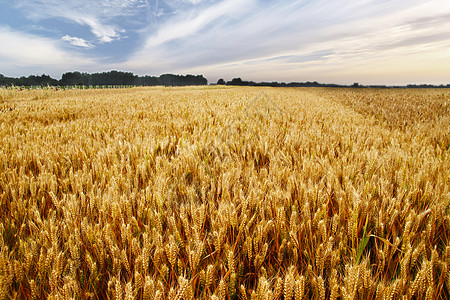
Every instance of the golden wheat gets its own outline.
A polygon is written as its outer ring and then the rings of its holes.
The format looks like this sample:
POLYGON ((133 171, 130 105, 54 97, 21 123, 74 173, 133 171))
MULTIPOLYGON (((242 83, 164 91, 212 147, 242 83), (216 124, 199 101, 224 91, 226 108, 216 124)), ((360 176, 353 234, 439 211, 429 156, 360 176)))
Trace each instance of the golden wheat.
POLYGON ((445 89, 408 90, 354 89, 298 89, 231 87, 203 87, 169 88, 158 87, 100 91, 86 90, 0 90, 0 298, 99 299, 374 299, 437 299, 450 297, 450 91, 445 89))

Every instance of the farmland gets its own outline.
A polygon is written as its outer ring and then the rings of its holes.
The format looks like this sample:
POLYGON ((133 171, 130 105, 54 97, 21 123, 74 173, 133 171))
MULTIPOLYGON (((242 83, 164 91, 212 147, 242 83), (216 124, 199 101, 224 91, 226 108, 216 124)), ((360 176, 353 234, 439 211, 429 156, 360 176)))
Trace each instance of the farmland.
POLYGON ((97 299, 394 299, 450 298, 450 89, 360 89, 217 87, 146 88, 91 90, 0 90, 0 298, 97 299))

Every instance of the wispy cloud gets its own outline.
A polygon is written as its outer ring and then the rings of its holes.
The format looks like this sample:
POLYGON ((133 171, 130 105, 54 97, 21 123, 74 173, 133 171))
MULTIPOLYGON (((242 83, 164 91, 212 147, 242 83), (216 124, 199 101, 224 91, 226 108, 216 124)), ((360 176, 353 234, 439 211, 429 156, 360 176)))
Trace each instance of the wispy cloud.
POLYGON ((81 38, 69 36, 70 35, 66 35, 62 37, 62 40, 66 41, 75 46, 86 48, 93 48, 94 46, 92 44, 85 40, 81 38))
POLYGON ((89 17, 83 16, 79 16, 78 18, 74 18, 75 21, 82 25, 88 25, 91 29, 92 33, 98 38, 100 42, 104 43, 108 43, 120 38, 121 33, 126 31, 117 26, 111 25, 102 24, 96 17, 88 16, 89 17))
POLYGON ((363 69, 375 79, 375 73, 379 75, 378 81, 382 81, 383 70, 376 65, 386 66, 386 74, 390 61, 398 59, 412 66, 417 65, 417 72, 423 71, 423 65, 419 63, 420 57, 427 57, 431 66, 450 52, 439 46, 449 41, 450 20, 447 16, 450 11, 450 2, 441 0, 421 1, 363 1, 350 3, 344 0, 322 1, 278 1, 274 2, 260 1, 218 1, 200 10, 180 12, 165 24, 161 24, 156 33, 151 33, 144 48, 129 60, 130 66, 139 68, 138 61, 146 61, 154 69, 181 72, 193 72, 204 73, 214 78, 222 76, 240 76, 255 80, 308 80, 310 76, 316 76, 316 80, 328 80, 335 82, 358 80, 364 77, 363 69), (433 52, 435 59, 424 54, 430 53, 431 49, 441 49, 433 52), (229 9, 222 9, 226 4, 229 9))
MULTIPOLYGON (((188 13, 177 10, 177 15, 168 21, 159 28, 156 33, 152 33, 146 43, 145 47, 151 47, 166 43, 176 39, 184 38, 188 38, 193 35, 198 34, 198 32, 219 18, 233 14, 246 9, 245 7, 254 2, 250 0, 225 0, 213 5, 206 7, 202 10, 198 11, 189 11, 188 13)), ((197 1, 184 1, 192 4, 193 6, 203 2, 199 0, 197 1)))
POLYGON ((108 43, 120 38, 122 34, 125 30, 115 23, 115 18, 120 17, 132 17, 142 6, 145 1, 139 0, 129 0, 125 1, 113 0, 105 1, 67 0, 63 1, 53 0, 19 0, 15 2, 16 8, 21 10, 28 18, 35 20, 40 20, 54 18, 61 18, 78 23, 79 25, 88 26, 93 34, 97 37, 100 42, 104 43, 108 43))
MULTIPOLYGON (((404 0, 392 1, 368 0, 352 2, 345 0, 301 0, 297 1, 283 0, 272 1, 264 0, 105 0, 98 1, 78 0, 16 0, 15 5, 28 20, 38 26, 46 26, 46 22, 63 22, 67 26, 58 27, 58 33, 53 33, 53 39, 44 40, 59 50, 63 49, 62 43, 75 45, 68 50, 87 53, 96 60, 98 70, 113 68, 128 70, 141 74, 157 74, 168 72, 205 74, 211 80, 238 76, 250 80, 280 80, 287 81, 312 80, 345 83, 367 79, 375 83, 394 80, 395 76, 409 78, 440 78, 448 80, 450 66, 441 62, 450 60, 450 0, 404 0)), ((0 0, 6 4, 10 0, 0 0)))

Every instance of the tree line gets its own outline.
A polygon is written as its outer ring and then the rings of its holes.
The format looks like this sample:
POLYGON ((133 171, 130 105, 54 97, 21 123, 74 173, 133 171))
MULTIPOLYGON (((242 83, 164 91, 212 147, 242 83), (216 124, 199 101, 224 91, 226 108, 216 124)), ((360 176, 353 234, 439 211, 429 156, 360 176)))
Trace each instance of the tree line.
MULTIPOLYGON (((0 74, 0 86, 39 86, 43 87, 48 86, 111 86, 115 85, 138 86, 177 86, 200 85, 207 85, 209 81, 202 75, 185 75, 165 74, 158 76, 149 76, 151 75, 139 76, 130 72, 126 72, 113 70, 113 71, 98 73, 84 73, 76 71, 64 73, 60 80, 55 79, 46 74, 38 75, 23 76, 19 78, 9 77, 0 74)), ((263 82, 245 81, 240 78, 234 78, 230 81, 226 81, 222 78, 217 81, 216 85, 249 86, 291 87, 347 87, 360 88, 364 87, 381 88, 450 88, 450 84, 445 85, 413 84, 402 86, 370 85, 361 85, 357 83, 350 85, 326 84, 315 82, 292 82, 288 83, 280 82, 263 82)))
MULTIPOLYGON (((263 82, 245 81, 240 78, 234 78, 230 81, 226 81, 222 78, 217 81, 216 85, 221 85, 244 86, 258 86, 281 87, 344 87, 343 85, 333 84, 323 84, 316 81, 312 82, 309 81, 305 82, 292 82, 288 83, 282 82, 263 82)), ((359 86, 356 82, 352 87, 359 86)))
POLYGON ((41 75, 31 75, 27 77, 23 76, 19 78, 6 77, 0 73, 0 86, 85 86, 114 85, 154 86, 160 85, 169 86, 208 85, 207 79, 201 75, 185 75, 165 74, 158 76, 148 76, 150 75, 140 76, 136 75, 130 72, 114 71, 88 74, 76 71, 64 73, 59 81, 45 74, 41 75))
POLYGON ((450 88, 450 84, 445 85, 417 84, 411 84, 404 86, 373 85, 362 85, 356 82, 351 85, 328 84, 324 83, 318 83, 317 81, 311 82, 310 81, 304 82, 291 82, 287 83, 283 82, 262 82, 246 81, 239 78, 234 78, 230 81, 226 81, 222 78, 220 78, 215 85, 247 86, 258 86, 281 87, 334 87, 369 88, 450 88))

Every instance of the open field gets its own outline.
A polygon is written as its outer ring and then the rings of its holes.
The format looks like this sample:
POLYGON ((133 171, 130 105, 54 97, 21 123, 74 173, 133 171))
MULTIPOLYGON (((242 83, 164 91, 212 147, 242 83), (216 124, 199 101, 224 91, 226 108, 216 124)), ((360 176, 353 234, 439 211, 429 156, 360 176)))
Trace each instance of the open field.
POLYGON ((0 90, 0 298, 153 299, 436 299, 450 298, 450 90, 293 89, 228 87, 159 88, 108 90, 34 90, 28 91, 0 90))

